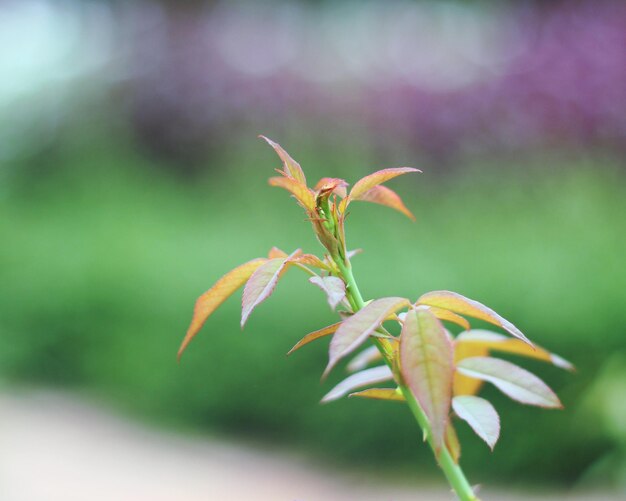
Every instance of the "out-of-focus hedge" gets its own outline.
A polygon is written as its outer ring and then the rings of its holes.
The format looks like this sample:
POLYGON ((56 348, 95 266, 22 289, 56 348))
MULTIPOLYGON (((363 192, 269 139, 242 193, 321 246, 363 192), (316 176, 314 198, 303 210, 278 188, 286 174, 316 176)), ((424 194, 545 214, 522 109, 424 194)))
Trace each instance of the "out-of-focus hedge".
MULTIPOLYGON (((406 409, 392 404, 346 400, 326 406, 316 404, 326 390, 343 376, 341 368, 322 386, 318 380, 326 358, 324 340, 285 359, 285 353, 300 336, 335 320, 319 291, 294 269, 279 285, 273 298, 256 311, 243 334, 238 327, 239 301, 234 297, 211 319, 178 366, 175 356, 196 298, 228 269, 277 245, 286 250, 320 251, 299 208, 281 191, 268 187, 265 181, 277 164, 271 150, 251 137, 239 148, 233 143, 214 159, 210 177, 188 180, 158 169, 131 150, 79 144, 4 170, 0 198, 0 305, 0 372, 7 381, 68 385, 98 394, 149 419, 178 426, 256 437, 274 443, 294 445, 335 461, 413 469, 417 461, 426 473, 433 469, 406 409)), ((579 368, 574 376, 540 364, 529 364, 558 391, 567 408, 561 413, 514 406, 495 391, 486 389, 501 411, 504 433, 493 455, 461 425, 464 461, 473 479, 530 480, 570 483, 582 477, 603 458, 618 454, 623 437, 608 425, 601 401, 611 403, 605 369, 626 346, 622 329, 626 322, 623 218, 626 208, 623 173, 604 157, 593 160, 522 160, 501 170, 498 165, 460 166, 452 177, 439 177, 432 171, 394 183, 418 218, 417 225, 385 208, 355 203, 348 227, 349 246, 366 250, 353 261, 365 296, 404 295, 414 298, 426 290, 451 289, 485 302, 521 327, 532 339, 573 361, 579 368)), ((302 145, 287 145, 311 175, 346 176, 350 181, 380 167, 350 151, 313 152, 302 145)))

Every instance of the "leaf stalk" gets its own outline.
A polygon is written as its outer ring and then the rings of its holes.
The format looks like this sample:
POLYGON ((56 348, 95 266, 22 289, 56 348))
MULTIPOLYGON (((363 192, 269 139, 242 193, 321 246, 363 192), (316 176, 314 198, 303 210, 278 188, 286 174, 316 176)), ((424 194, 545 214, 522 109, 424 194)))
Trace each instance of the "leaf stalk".
MULTIPOLYGON (((430 424, 426 415, 409 388, 402 384, 398 386, 423 433, 425 438, 432 450, 451 487, 461 501, 479 501, 459 464, 455 462, 445 443, 437 453, 434 446, 430 424)), ((364 307, 365 303, 354 276, 349 258, 335 260, 340 274, 346 285, 346 296, 355 313, 364 307)), ((392 367, 392 361, 378 338, 373 337, 372 340, 381 353, 388 366, 392 367)))

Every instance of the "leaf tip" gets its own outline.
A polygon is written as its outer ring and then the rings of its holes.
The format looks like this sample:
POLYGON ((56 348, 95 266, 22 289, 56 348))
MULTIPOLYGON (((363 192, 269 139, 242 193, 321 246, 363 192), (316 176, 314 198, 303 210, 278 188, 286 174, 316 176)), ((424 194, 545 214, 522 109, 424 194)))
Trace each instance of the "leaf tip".
POLYGON ((555 354, 550 354, 551 362, 556 366, 565 370, 572 372, 576 372, 576 367, 570 362, 559 356, 555 354))
POLYGON ((331 371, 335 365, 336 364, 336 360, 334 359, 330 359, 327 365, 322 374, 321 379, 322 382, 325 381, 331 371))
POLYGON ((178 350, 177 355, 177 363, 180 363, 183 354, 186 349, 192 340, 195 336, 197 332, 197 331, 193 330, 190 328, 184 338, 178 350))

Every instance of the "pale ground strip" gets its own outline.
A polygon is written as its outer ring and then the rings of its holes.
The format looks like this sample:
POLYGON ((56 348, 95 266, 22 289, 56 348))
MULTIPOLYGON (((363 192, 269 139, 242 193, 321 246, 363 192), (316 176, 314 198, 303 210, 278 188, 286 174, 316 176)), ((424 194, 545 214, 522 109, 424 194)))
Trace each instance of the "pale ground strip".
MULTIPOLYGON (((345 476, 327 471, 300 457, 202 437, 192 437, 152 430, 120 418, 98 406, 87 404, 74 397, 49 391, 6 393, 0 395, 0 499, 4 501, 277 501, 443 501, 455 499, 444 487, 396 487, 353 475, 345 476)), ((619 499, 605 494, 595 496, 588 493, 575 496, 560 495, 544 496, 490 490, 482 493, 484 501, 539 501, 543 500, 610 501, 619 499)))

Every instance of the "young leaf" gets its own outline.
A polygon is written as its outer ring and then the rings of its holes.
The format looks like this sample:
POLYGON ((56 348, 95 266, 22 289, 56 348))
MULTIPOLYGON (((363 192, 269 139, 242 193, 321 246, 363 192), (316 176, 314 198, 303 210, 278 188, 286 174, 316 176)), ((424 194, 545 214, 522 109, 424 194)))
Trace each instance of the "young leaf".
POLYGON ((331 340, 329 352, 329 362, 324 372, 324 378, 342 357, 350 353, 360 346, 383 322, 388 316, 402 308, 410 305, 407 299, 396 297, 388 297, 374 300, 353 315, 345 319, 331 340))
POLYGON ((406 401, 403 395, 395 389, 389 388, 371 388, 359 392, 351 393, 348 397, 370 398, 368 399, 385 400, 402 402, 406 401))
POLYGON ((370 346, 358 354, 348 363, 347 368, 348 372, 355 372, 363 369, 373 362, 381 359, 382 356, 379 350, 376 346, 370 346))
POLYGON ((450 291, 433 291, 423 295, 418 299, 417 304, 439 307, 461 315, 465 315, 482 320, 503 328, 512 335, 533 346, 532 344, 521 331, 510 322, 499 315, 494 311, 479 302, 450 291))
POLYGON ((444 320, 449 321, 458 325, 462 327, 467 330, 471 327, 468 321, 464 318, 456 314, 451 311, 441 308, 430 306, 428 307, 439 320, 444 320))
POLYGON ((209 316, 231 295, 248 280, 253 273, 262 265, 268 261, 264 258, 258 258, 241 265, 229 272, 221 278, 206 292, 199 297, 196 302, 192 319, 183 341, 178 351, 178 358, 179 360, 187 346, 197 334, 209 316))
POLYGON ((345 284, 340 278, 329 276, 324 277, 314 276, 309 279, 309 282, 320 288, 326 295, 331 309, 334 310, 337 306, 344 298, 346 294, 345 284))
POLYGON ((276 258, 268 260, 256 269, 247 282, 244 288, 242 303, 242 311, 241 326, 243 327, 252 311, 262 302, 271 295, 281 275, 292 259, 302 252, 298 249, 286 258, 276 258))
POLYGON ((315 197, 313 192, 303 184, 295 179, 290 177, 272 177, 268 179, 269 185, 283 188, 290 192, 300 204, 300 205, 308 211, 314 211, 315 207, 315 197))
POLYGON ((459 439, 455 429, 452 422, 448 422, 446 429, 445 438, 445 443, 454 461, 454 462, 458 464, 461 454, 461 447, 459 439))
POLYGON ((268 254, 268 258, 270 259, 279 258, 284 258, 288 256, 288 254, 280 249, 274 246, 270 250, 268 254))
POLYGON ((310 333, 305 336, 297 343, 291 349, 286 355, 289 355, 300 348, 319 338, 333 334, 334 334, 341 324, 341 321, 331 325, 310 333))
POLYGON ((300 165, 277 143, 264 136, 260 135, 259 137, 265 140, 276 152, 283 162, 284 166, 283 171, 290 177, 296 180, 306 186, 306 179, 300 165))
POLYGON ((456 339, 457 346, 465 346, 469 345, 485 347, 485 356, 489 350, 499 351, 523 356, 551 363, 556 366, 566 370, 573 371, 574 367, 570 362, 538 346, 533 348, 517 339, 513 339, 498 333, 485 330, 474 329, 460 334, 456 339))
POLYGON ((305 265, 311 266, 328 271, 332 270, 329 265, 323 261, 318 257, 312 254, 303 254, 293 259, 293 262, 305 265))
POLYGON ((422 173, 419 169, 408 167, 401 167, 399 168, 390 168, 381 170, 364 177, 355 183, 349 195, 351 199, 356 200, 372 188, 398 176, 408 173, 415 172, 422 173))
MULTIPOLYGON (((453 395, 474 395, 478 393, 484 382, 481 380, 465 376, 458 371, 455 371, 453 386, 453 395)), ((454 346, 454 360, 456 366, 462 360, 469 357, 488 356, 488 349, 478 344, 457 343, 455 339, 454 346)))
POLYGON ((500 419, 495 409, 490 402, 482 398, 474 396, 455 396, 452 401, 452 406, 455 413, 462 419, 467 422, 477 435, 485 441, 492 450, 497 442, 500 432, 500 419))
POLYGON ((379 336, 377 345, 384 351, 385 355, 388 359, 393 360, 397 358, 397 354, 399 349, 399 340, 395 338, 380 338, 379 336))
POLYGON ((439 450, 442 445, 447 424, 451 398, 454 368, 453 361, 453 345, 440 322, 428 309, 418 309, 408 311, 403 326, 400 341, 400 368, 404 381, 410 389, 424 411, 430 422, 435 450, 439 450))
POLYGON ((490 382, 512 399, 525 404, 548 408, 562 408, 562 404, 554 393, 543 381, 533 374, 507 361, 488 357, 473 357, 462 360, 457 366, 457 370, 464 375, 490 382))
POLYGON ((381 366, 368 369, 362 371, 351 375, 338 384, 328 393, 324 396, 321 402, 326 403, 340 398, 355 389, 371 384, 380 383, 394 379, 390 368, 386 365, 381 366))
POLYGON ((346 255, 348 259, 353 259, 351 258, 363 252, 363 250, 361 249, 355 249, 353 250, 347 251, 347 253, 346 255))
POLYGON ((386 206, 396 210, 402 213, 415 222, 415 217, 405 205, 399 195, 394 191, 384 186, 380 185, 372 188, 357 198, 353 198, 353 201, 357 200, 364 201, 386 206))
POLYGON ((324 186, 334 186, 333 193, 344 199, 347 193, 346 188, 348 184, 344 179, 325 177, 320 179, 313 189, 318 193, 324 186))

